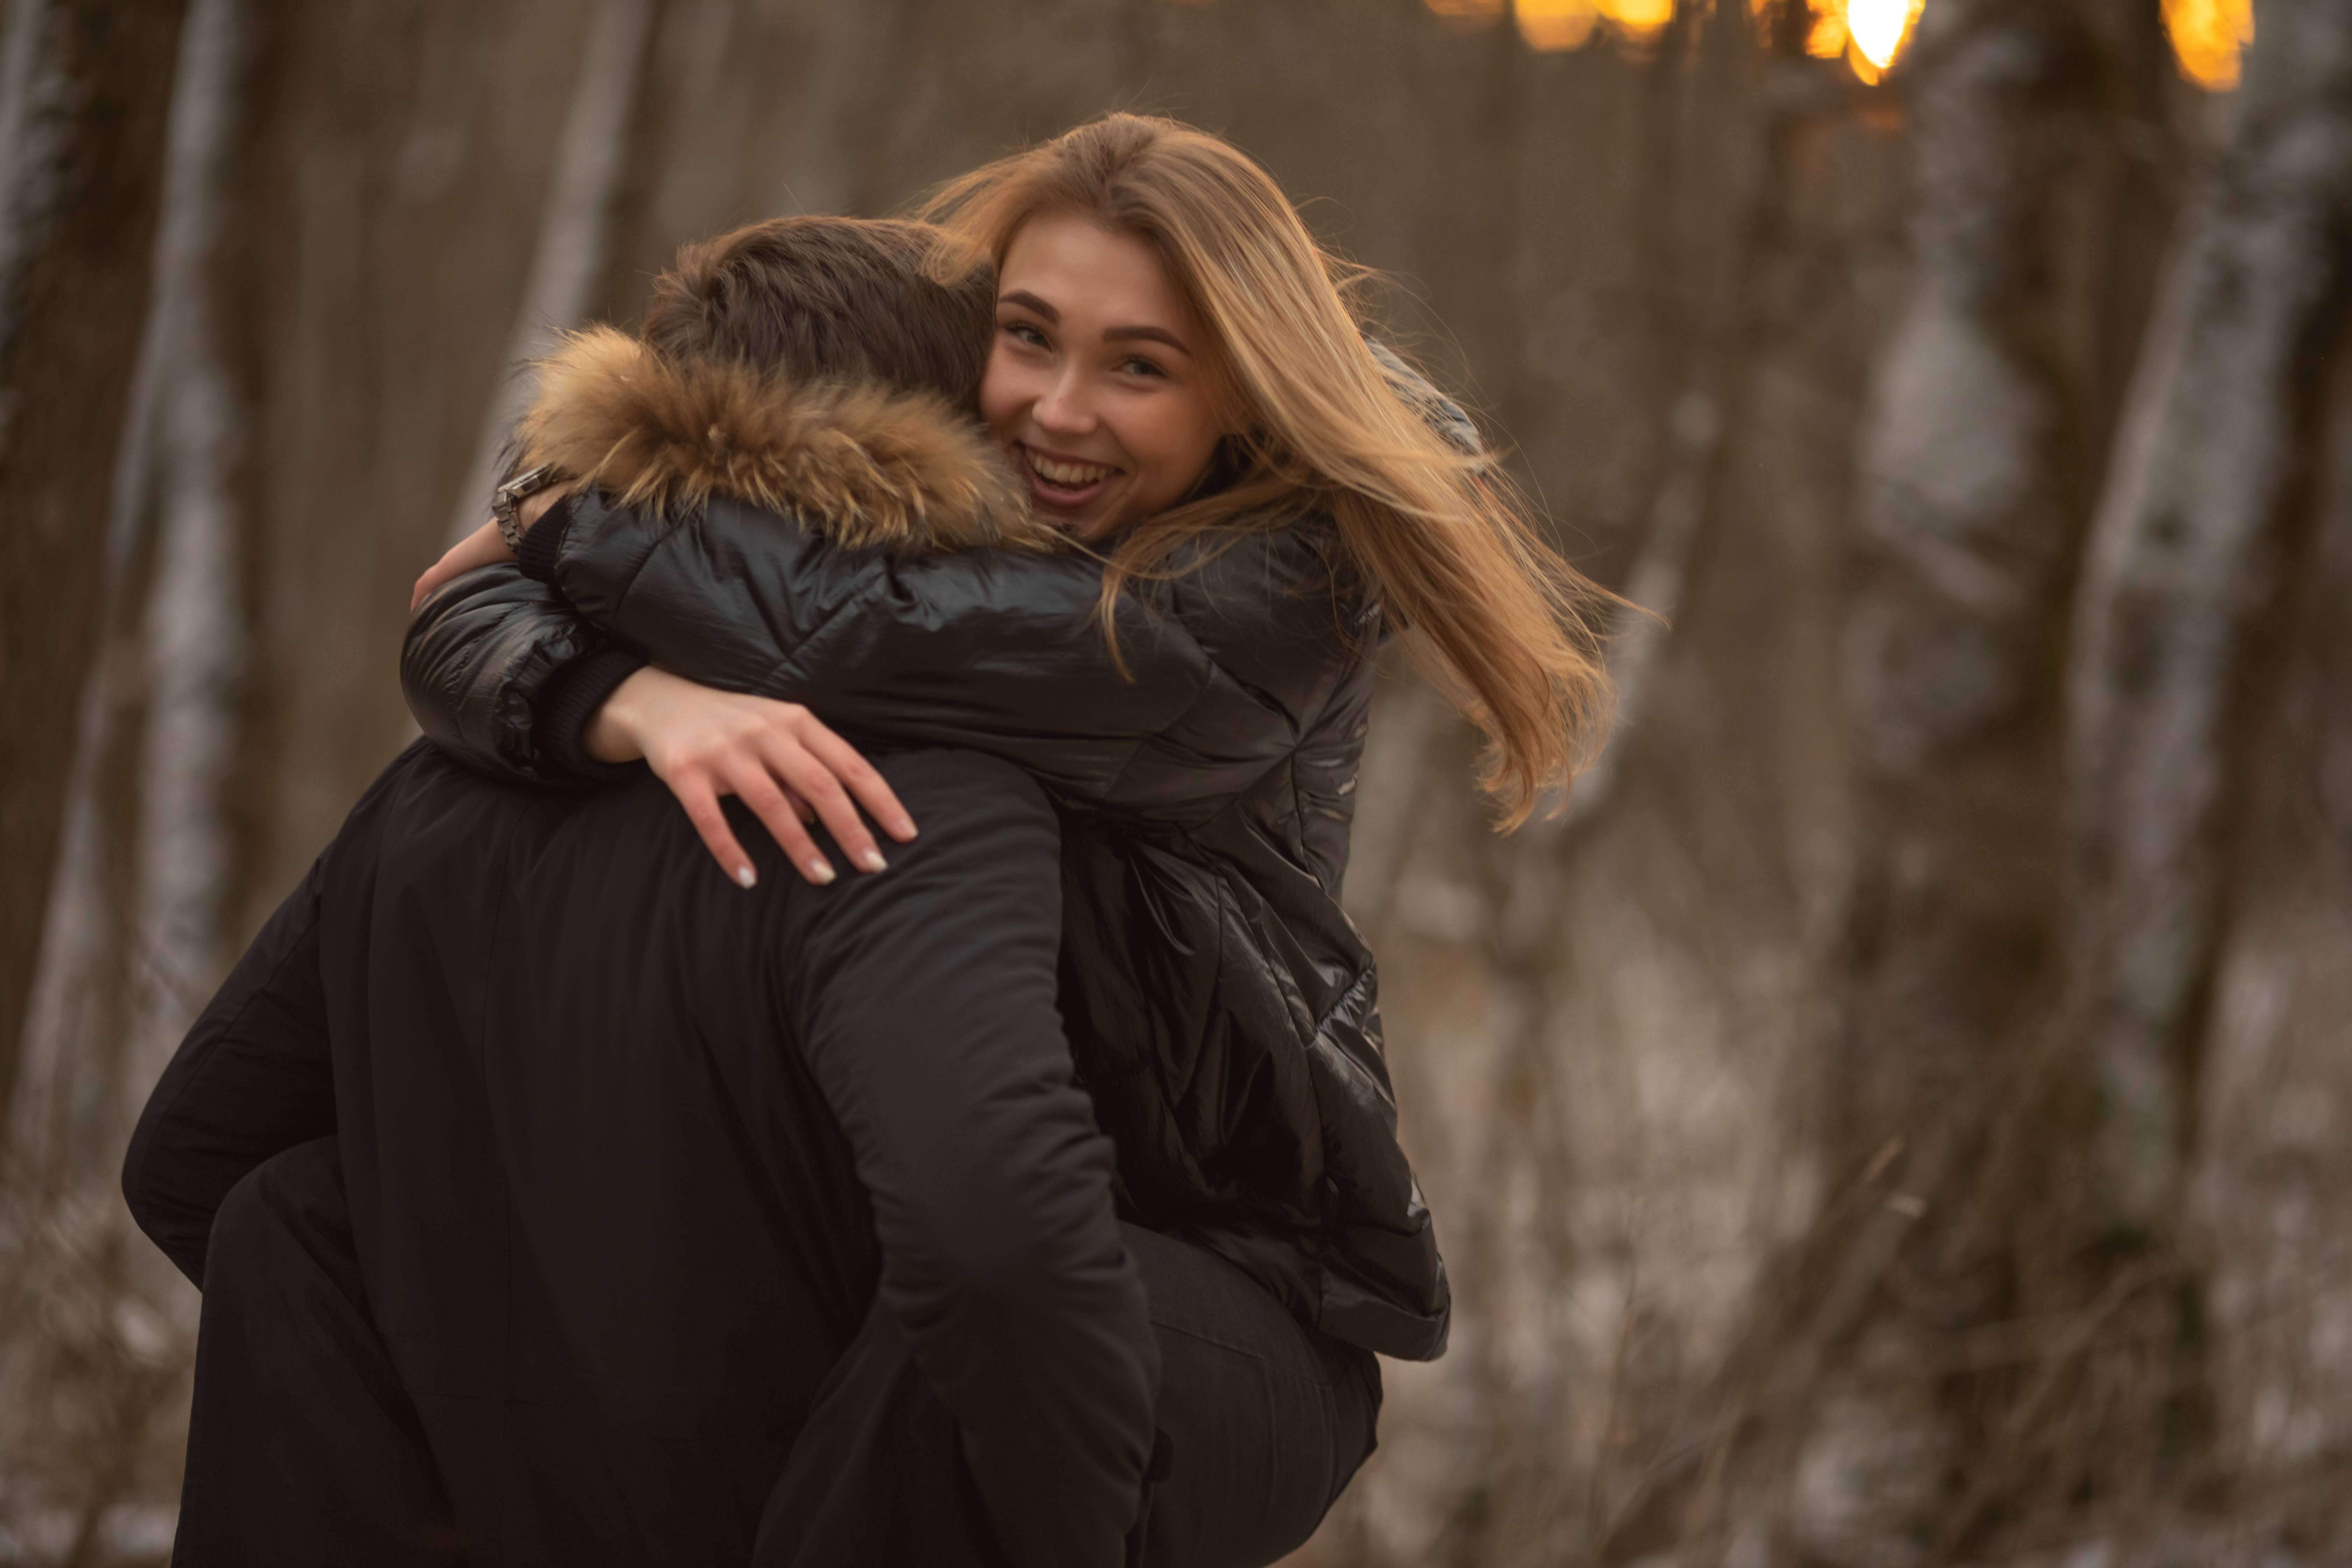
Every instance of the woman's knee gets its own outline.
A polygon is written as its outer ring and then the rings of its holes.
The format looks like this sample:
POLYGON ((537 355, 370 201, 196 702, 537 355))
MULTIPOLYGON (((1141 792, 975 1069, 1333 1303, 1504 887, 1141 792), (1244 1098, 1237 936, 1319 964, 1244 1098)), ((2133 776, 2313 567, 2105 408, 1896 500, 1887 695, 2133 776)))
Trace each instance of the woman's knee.
POLYGON ((1305 1542, 1372 1448, 1379 1384, 1368 1354, 1305 1328, 1272 1294, 1223 1259, 1192 1244, 1129 1225, 1121 1232, 1141 1271, 1164 1365, 1159 1420, 1172 1450, 1171 1476, 1153 1503, 1150 1563, 1269 1562, 1305 1542))

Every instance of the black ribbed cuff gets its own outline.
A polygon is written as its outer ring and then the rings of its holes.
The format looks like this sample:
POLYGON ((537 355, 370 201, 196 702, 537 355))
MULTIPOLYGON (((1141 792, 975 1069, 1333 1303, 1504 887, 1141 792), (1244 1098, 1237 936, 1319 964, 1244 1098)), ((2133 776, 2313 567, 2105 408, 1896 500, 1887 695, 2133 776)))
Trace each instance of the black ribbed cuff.
POLYGON ((553 585, 557 561, 572 519, 573 492, 568 492, 554 502, 524 534, 522 545, 517 552, 518 564, 525 576, 553 585))
MULTIPOLYGON (((533 732, 541 773, 550 779, 589 784, 618 783, 634 777, 643 769, 643 763, 606 763, 589 754, 585 732, 615 688, 648 662, 626 647, 610 646, 564 667, 551 679, 541 697, 533 732)), ((527 544, 540 533, 539 526, 525 538, 527 544)), ((540 527, 553 518, 553 509, 540 527)))

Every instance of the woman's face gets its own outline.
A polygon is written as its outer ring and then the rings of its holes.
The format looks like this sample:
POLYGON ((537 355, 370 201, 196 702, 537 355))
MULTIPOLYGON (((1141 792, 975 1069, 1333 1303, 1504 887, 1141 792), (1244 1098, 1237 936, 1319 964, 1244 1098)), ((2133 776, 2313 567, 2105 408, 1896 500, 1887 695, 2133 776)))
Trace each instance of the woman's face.
POLYGON ((981 414, 1015 458, 1037 510, 1079 540, 1096 540, 1167 509, 1193 489, 1225 428, 1212 394, 1203 330, 1150 247, 1078 215, 1047 215, 1028 221, 1016 234, 1000 268, 996 336, 980 390, 981 414))

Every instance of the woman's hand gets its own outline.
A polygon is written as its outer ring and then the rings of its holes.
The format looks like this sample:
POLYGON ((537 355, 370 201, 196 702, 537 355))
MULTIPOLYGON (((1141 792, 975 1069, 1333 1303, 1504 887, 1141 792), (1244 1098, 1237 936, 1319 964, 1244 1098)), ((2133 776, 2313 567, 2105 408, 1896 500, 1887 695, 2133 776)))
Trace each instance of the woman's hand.
POLYGON ((412 615, 431 592, 456 577, 478 567, 515 559, 494 521, 489 521, 449 549, 415 581, 410 606, 412 615))
MULTIPOLYGON (((486 523, 448 550, 415 581, 410 607, 412 615, 428 594, 456 577, 479 567, 516 559, 494 521, 486 523)), ((525 532, 572 487, 559 484, 534 493, 524 500, 518 513, 519 525, 525 532)))
POLYGON ((858 804, 901 843, 916 837, 916 826, 882 777, 859 753, 801 705, 709 689, 648 666, 623 682, 607 700, 586 733, 587 750, 600 761, 621 762, 642 756, 677 795, 720 868, 747 889, 757 881, 751 862, 729 827, 718 797, 736 794, 761 818, 806 880, 822 887, 837 876, 803 825, 820 818, 852 862, 869 874, 887 865, 857 809, 858 804))

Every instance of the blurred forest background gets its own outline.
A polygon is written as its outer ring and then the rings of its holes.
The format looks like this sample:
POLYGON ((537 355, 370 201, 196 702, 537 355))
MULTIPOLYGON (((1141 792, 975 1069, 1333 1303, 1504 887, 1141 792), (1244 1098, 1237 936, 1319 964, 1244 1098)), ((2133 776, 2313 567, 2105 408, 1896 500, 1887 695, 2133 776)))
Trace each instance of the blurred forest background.
POLYGON ((555 328, 633 314, 678 241, 786 210, 887 212, 931 182, 1110 106, 1164 110, 1229 134, 1272 168, 1336 244, 1390 275, 1382 314, 1507 439, 1574 558, 1665 620, 1626 620, 1618 737, 1558 818, 1498 839, 1471 794, 1465 729, 1400 669, 1374 721, 1348 900, 1381 955, 1398 1098, 1457 1284, 1452 1353, 1391 1372, 1381 1451, 1302 1558, 1318 1565, 2314 1565, 2352 1557, 2352 0, 5 0, 0 28, 0 1563, 160 1563, 173 1524, 196 1298, 129 1226, 114 1183, 130 1119, 196 1005, 410 729, 394 681, 409 581, 482 506, 518 364, 555 328))

